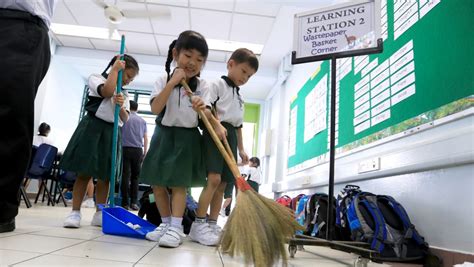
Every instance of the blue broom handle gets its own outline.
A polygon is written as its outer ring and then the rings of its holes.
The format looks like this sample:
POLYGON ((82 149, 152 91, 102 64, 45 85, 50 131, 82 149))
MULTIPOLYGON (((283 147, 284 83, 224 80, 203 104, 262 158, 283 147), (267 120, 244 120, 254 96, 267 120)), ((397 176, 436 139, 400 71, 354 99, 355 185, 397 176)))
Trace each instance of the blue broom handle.
MULTIPOLYGON (((114 123, 112 143, 112 156, 110 176, 109 200, 110 207, 114 207, 115 203, 115 185, 116 165, 117 155, 118 123, 120 109, 120 106, 116 103, 114 113, 114 123)), ((120 94, 122 87, 122 80, 123 70, 120 70, 118 74, 117 83, 116 94, 120 94)), ((125 37, 123 34, 121 37, 121 45, 120 50, 121 60, 125 59, 124 58, 125 42, 125 37)))

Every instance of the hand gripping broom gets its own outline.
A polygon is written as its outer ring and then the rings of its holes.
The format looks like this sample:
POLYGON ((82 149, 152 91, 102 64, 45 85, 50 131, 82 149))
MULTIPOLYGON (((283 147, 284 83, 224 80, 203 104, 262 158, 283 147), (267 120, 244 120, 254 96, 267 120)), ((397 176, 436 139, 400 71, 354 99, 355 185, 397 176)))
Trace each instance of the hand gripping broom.
MULTIPOLYGON (((302 230, 302 226, 297 223, 291 210, 278 204, 278 203, 255 192, 241 176, 234 158, 231 151, 226 151, 210 123, 202 110, 199 110, 199 114, 212 138, 223 157, 236 180, 237 188, 241 191, 237 195, 236 205, 227 221, 222 233, 219 246, 223 252, 227 253, 233 256, 241 255, 247 264, 252 263, 258 267, 262 267, 273 266, 281 259, 284 266, 287 266, 287 256, 285 246, 286 241, 293 236, 296 230, 302 230)), ((186 82, 182 80, 181 84, 185 89, 191 98, 192 92, 186 82)))

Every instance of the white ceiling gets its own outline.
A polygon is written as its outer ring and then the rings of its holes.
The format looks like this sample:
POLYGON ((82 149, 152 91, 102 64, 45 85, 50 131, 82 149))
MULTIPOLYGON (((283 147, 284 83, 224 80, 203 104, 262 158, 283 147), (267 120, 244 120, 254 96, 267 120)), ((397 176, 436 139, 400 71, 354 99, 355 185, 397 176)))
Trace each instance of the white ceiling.
MULTIPOLYGON (((276 79, 276 72, 281 58, 291 51, 293 30, 293 14, 299 12, 345 1, 343 0, 206 0, 117 0, 117 6, 123 9, 147 10, 151 11, 166 6, 171 10, 171 19, 164 19, 147 17, 142 19, 127 19, 117 26, 120 34, 125 34, 127 53, 134 55, 141 54, 149 63, 150 74, 142 70, 134 85, 150 88, 158 73, 153 70, 164 70, 163 63, 168 51, 168 46, 177 36, 181 32, 188 29, 195 30, 203 34, 206 38, 263 44, 264 48, 260 58, 260 68, 256 75, 243 89, 244 97, 264 100, 276 79)), ((102 52, 107 51, 117 52, 119 45, 118 41, 54 35, 63 59, 74 67, 86 78, 89 74, 100 70, 93 70, 94 64, 99 64, 100 69, 113 54, 102 52), (78 48, 96 50, 96 52, 80 53, 80 50, 67 48, 78 48), (82 55, 81 63, 66 58, 77 58, 77 53, 82 55), (101 62, 95 62, 98 58, 101 62)), ((108 23, 101 8, 94 4, 92 0, 59 0, 53 19, 53 23, 58 23, 100 27, 108 27, 108 23)), ((226 72, 225 63, 230 55, 228 52, 210 50, 205 71, 216 72, 215 79, 226 72), (219 63, 210 67, 211 62, 219 63)), ((105 0, 109 4, 114 4, 116 0, 105 0)))

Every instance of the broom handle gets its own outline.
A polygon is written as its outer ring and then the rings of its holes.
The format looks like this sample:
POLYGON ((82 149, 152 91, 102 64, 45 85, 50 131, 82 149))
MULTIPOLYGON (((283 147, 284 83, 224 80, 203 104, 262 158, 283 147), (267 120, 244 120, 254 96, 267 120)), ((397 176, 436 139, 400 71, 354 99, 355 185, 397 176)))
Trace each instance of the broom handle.
POLYGON ((224 138, 223 142, 226 150, 228 154, 232 159, 235 164, 236 162, 236 160, 229 144, 226 138, 225 140, 224 138))
MULTIPOLYGON (((231 157, 232 153, 229 155, 223 145, 213 128, 211 124, 206 116, 202 110, 198 110, 198 114, 199 114, 212 138, 221 154, 228 165, 232 173, 235 178, 236 179, 240 177, 240 173, 238 169, 237 165, 233 159, 231 157)), ((186 82, 184 80, 180 82, 182 83, 181 84, 185 89, 191 98, 192 92, 192 91, 186 82)))
MULTIPOLYGON (((118 104, 115 105, 114 116, 113 136, 112 141, 112 155, 110 175, 109 201, 110 206, 114 208, 115 202, 115 178, 116 170, 117 150, 118 128, 118 124, 119 114, 120 108, 118 104)), ((122 78, 123 72, 121 69, 118 74, 116 91, 117 95, 121 93, 122 85, 122 78)), ((121 42, 120 53, 121 57, 120 60, 124 60, 125 42, 125 37, 123 34, 121 37, 121 42)))

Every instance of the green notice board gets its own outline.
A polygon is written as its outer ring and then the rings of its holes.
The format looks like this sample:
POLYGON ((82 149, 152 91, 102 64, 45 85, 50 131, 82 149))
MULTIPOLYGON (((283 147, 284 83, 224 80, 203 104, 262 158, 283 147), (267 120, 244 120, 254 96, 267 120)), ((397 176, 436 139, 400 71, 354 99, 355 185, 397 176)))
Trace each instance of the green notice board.
MULTIPOLYGON (((336 147, 343 150, 350 150, 363 140, 367 143, 401 131, 414 125, 430 121, 473 106, 472 96, 474 92, 474 21, 474 0, 430 0, 406 1, 382 0, 382 36, 384 40, 384 52, 380 54, 342 59, 338 60, 337 70, 338 76, 336 134, 337 140, 336 147)), ((324 61, 299 91, 296 97, 290 104, 290 131, 288 167, 290 172, 306 167, 328 151, 330 68, 329 61, 324 61), (315 130, 314 125, 308 126, 308 117, 318 108, 307 108, 308 103, 321 104, 320 102, 308 100, 315 95, 328 98, 323 107, 326 112, 317 116, 324 116, 326 126, 320 119, 319 130, 315 130), (327 94, 321 95, 321 80, 325 81, 327 76, 327 94)))

